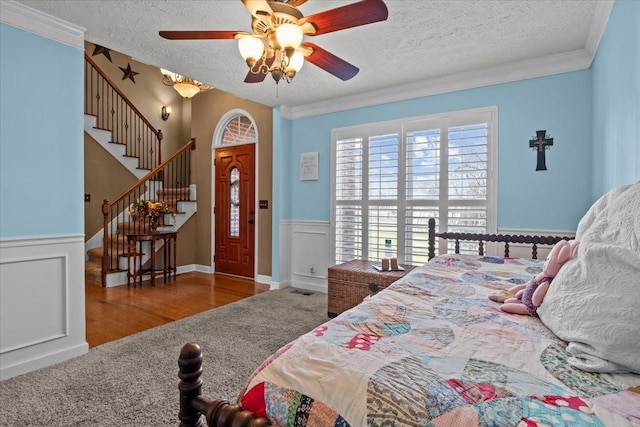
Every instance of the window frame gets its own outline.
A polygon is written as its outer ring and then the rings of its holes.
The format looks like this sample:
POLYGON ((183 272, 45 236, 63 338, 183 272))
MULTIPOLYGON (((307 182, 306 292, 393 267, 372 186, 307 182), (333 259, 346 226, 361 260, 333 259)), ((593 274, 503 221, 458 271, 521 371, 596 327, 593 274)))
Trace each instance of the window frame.
MULTIPOLYGON (((363 160, 362 203, 363 211, 370 206, 390 205, 383 200, 368 200, 369 183, 368 176, 368 145, 370 137, 397 133, 399 146, 398 171, 405 171, 405 173, 398 173, 398 190, 402 189, 401 194, 406 196, 406 143, 407 134, 411 132, 440 128, 441 132, 448 132, 452 127, 483 123, 487 123, 487 179, 486 202, 481 204, 486 207, 486 233, 496 233, 497 228, 498 146, 498 110, 496 106, 491 106, 474 109, 463 110, 359 125, 332 129, 331 135, 330 242, 330 257, 332 264, 336 264, 336 208, 339 203, 336 202, 337 169, 337 141, 348 139, 362 139, 363 149, 363 160)), ((404 262, 404 251, 406 230, 405 215, 407 206, 436 206, 439 210, 439 219, 446 219, 440 223, 440 231, 447 229, 447 212, 450 205, 447 197, 447 203, 443 205, 440 198, 436 200, 412 200, 410 204, 397 197, 397 228, 404 231, 397 234, 396 248, 403 248, 402 253, 397 255, 399 262, 404 262)), ((446 152, 449 144, 440 144, 440 176, 448 176, 448 156, 446 152)), ((368 230, 368 216, 363 213, 362 230, 368 230)), ((440 242, 438 249, 440 253, 446 252, 446 242, 440 242)), ((362 244, 363 250, 369 244, 365 238, 362 244)), ((448 196, 441 189, 440 195, 448 196)))

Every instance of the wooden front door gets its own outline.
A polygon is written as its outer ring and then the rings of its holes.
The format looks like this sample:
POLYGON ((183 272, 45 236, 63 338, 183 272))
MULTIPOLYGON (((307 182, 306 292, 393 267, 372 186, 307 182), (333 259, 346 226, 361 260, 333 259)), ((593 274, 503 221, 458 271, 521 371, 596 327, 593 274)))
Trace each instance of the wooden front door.
POLYGON ((214 208, 215 222, 215 272, 254 278, 255 215, 254 161, 255 155, 255 144, 250 144, 218 148, 215 153, 215 204, 214 208))

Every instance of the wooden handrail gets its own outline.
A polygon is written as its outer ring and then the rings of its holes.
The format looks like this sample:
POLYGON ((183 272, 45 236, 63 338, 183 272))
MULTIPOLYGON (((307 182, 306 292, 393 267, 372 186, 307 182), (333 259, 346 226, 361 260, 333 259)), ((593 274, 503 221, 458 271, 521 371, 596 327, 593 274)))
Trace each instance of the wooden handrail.
POLYGON ((125 102, 129 107, 149 129, 154 134, 158 140, 157 159, 158 164, 162 162, 161 148, 161 144, 163 136, 161 130, 155 128, 118 87, 99 67, 86 52, 85 55, 85 59, 93 68, 112 88, 125 102))
POLYGON ((134 105, 122 91, 118 87, 98 66, 85 52, 85 59, 90 63, 91 63, 96 70, 114 89, 125 101, 131 108, 158 137, 160 131, 155 129, 155 128, 146 118, 134 105))
MULTIPOLYGON (((145 182, 149 180, 160 172, 164 169, 166 165, 170 163, 175 159, 188 150, 194 150, 195 146, 196 138, 191 138, 189 142, 183 147, 174 154, 159 165, 126 190, 118 197, 114 201, 109 204, 109 208, 113 206, 124 199, 128 195, 135 190, 141 185, 145 182)), ((104 214, 104 207, 103 212, 104 214)))

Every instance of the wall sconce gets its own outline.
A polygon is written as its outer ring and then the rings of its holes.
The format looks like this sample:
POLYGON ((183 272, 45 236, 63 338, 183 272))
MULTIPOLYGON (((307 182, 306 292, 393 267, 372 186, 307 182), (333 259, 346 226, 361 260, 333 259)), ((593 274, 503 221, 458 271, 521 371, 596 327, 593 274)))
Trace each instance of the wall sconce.
POLYGON ((161 112, 161 116, 164 121, 168 120, 169 117, 171 113, 171 107, 169 106, 163 106, 161 112))

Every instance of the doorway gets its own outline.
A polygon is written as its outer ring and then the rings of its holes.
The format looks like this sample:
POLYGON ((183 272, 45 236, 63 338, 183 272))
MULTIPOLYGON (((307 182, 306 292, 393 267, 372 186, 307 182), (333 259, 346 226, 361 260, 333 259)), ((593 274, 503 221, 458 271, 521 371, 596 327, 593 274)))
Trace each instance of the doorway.
POLYGON ((244 145, 217 149, 215 155, 216 176, 215 183, 216 194, 214 211, 215 217, 215 272, 254 278, 255 226, 255 200, 254 179, 255 147, 253 143, 244 145))
POLYGON ((213 188, 214 192, 213 223, 214 237, 213 248, 214 272, 227 274, 254 279, 256 266, 255 259, 257 216, 256 207, 256 169, 257 133, 254 122, 245 111, 233 110, 226 114, 217 127, 214 138, 214 165, 213 188))

